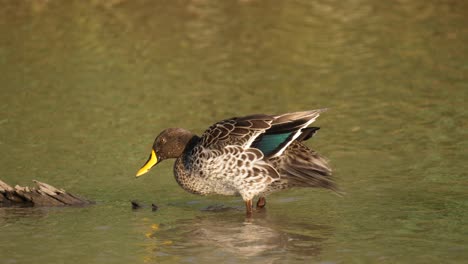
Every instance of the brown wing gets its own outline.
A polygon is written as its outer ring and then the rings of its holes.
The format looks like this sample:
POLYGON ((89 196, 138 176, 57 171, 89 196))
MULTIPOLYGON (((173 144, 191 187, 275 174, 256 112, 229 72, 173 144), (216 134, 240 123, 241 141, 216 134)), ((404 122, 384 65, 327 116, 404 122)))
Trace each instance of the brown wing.
POLYGON ((237 117, 221 121, 216 123, 207 129, 202 135, 200 140, 200 144, 203 148, 212 149, 218 149, 230 145, 235 145, 248 148, 257 137, 271 127, 274 117, 267 115, 262 115, 253 115, 242 117, 237 117))

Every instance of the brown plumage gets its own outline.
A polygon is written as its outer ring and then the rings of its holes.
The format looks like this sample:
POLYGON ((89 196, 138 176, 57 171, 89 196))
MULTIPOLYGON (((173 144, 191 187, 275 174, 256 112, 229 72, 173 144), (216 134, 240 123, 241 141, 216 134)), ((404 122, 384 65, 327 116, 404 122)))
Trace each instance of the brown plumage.
POLYGON ((187 130, 179 128, 172 128, 164 130, 155 140, 150 158, 137 174, 139 176, 145 173, 152 167, 164 159, 175 158, 174 172, 176 180, 182 188, 192 193, 203 195, 211 194, 232 195, 241 195, 246 204, 247 214, 252 214, 252 200, 255 196, 260 197, 256 207, 264 207, 266 203, 265 196, 272 192, 295 187, 321 187, 336 190, 327 161, 316 152, 304 145, 303 141, 310 139, 317 131, 319 127, 308 127, 324 109, 308 111, 288 113, 281 115, 253 115, 223 120, 211 126, 199 137, 187 130))

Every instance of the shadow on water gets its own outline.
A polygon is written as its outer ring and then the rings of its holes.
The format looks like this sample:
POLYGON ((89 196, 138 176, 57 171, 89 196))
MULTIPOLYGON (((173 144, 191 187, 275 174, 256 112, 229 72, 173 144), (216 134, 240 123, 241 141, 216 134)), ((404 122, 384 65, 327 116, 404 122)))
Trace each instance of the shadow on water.
POLYGON ((37 220, 42 219, 46 217, 50 209, 36 208, 29 207, 25 206, 10 206, 12 207, 0 208, 0 226, 7 226, 22 221, 26 218, 37 220))
POLYGON ((228 259, 238 261, 255 261, 255 263, 272 263, 277 261, 309 259, 313 259, 321 254, 323 244, 333 231, 331 227, 319 224, 294 222, 286 216, 270 216, 266 210, 255 213, 253 217, 248 218, 236 208, 220 206, 212 206, 202 210, 202 214, 192 219, 187 219, 164 225, 153 224, 146 235, 153 243, 145 244, 145 262, 158 261, 170 261, 176 256, 178 261, 197 261, 201 260, 222 261, 228 259))

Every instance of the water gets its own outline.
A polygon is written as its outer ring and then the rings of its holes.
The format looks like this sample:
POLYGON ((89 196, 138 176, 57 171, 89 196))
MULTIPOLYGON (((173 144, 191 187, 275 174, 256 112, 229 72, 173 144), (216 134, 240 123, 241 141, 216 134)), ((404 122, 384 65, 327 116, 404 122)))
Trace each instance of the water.
POLYGON ((34 178, 97 201, 96 205, 83 208, 0 208, 0 258, 2 263, 236 263, 461 263, 468 259, 467 121, 468 77, 468 5, 466 1, 291 1, 113 1, 2 1, 0 11, 0 69, 1 91, 0 118, 1 179, 11 184, 29 185, 34 178), (315 123, 323 129, 308 144, 330 159, 339 185, 347 194, 342 198, 324 190, 306 189, 278 193, 269 197, 266 211, 246 220, 240 198, 193 196, 178 187, 172 176, 172 162, 164 162, 148 175, 136 180, 132 177, 146 159, 155 135, 165 127, 184 127, 200 133, 212 123, 224 118, 254 113, 280 113, 330 107, 315 123), (145 204, 157 203, 160 209, 154 213, 147 207, 133 211, 129 201, 135 199, 145 204))

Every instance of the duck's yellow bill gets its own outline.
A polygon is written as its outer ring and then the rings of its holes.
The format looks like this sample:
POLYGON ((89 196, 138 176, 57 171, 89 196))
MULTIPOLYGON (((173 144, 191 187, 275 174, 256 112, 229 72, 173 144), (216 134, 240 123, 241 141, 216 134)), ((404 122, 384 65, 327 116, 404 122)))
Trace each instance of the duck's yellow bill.
POLYGON ((152 150, 151 154, 148 160, 138 172, 137 171, 136 177, 138 177, 148 172, 157 162, 157 158, 156 154, 154 150, 152 150))

